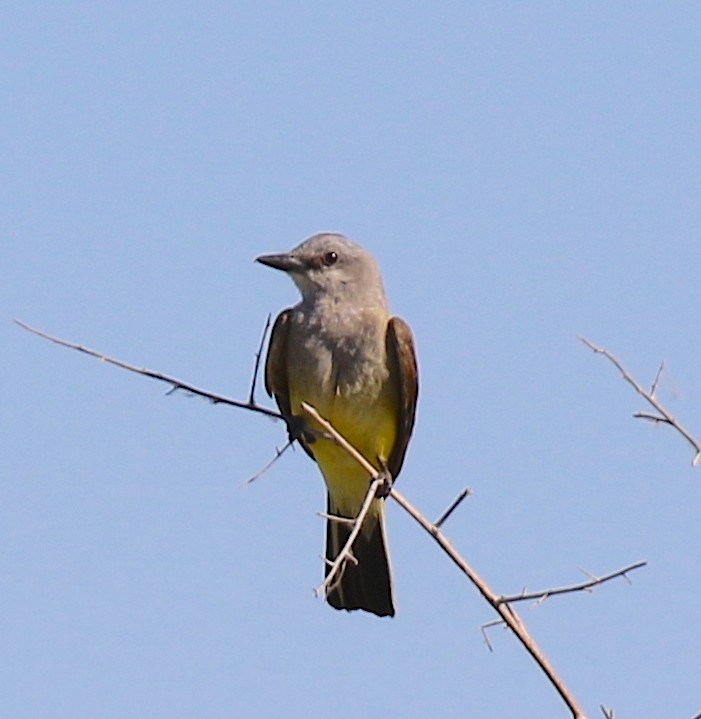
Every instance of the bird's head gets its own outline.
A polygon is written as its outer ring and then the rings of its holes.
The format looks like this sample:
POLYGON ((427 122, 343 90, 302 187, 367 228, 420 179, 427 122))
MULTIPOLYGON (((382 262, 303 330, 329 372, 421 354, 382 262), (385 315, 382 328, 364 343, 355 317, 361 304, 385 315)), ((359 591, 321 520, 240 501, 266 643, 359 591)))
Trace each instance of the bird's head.
POLYGON ((376 295, 378 301, 384 302, 384 292, 378 266, 373 257, 357 243, 339 234, 321 233, 309 238, 286 253, 257 256, 256 261, 270 267, 284 271, 290 276, 299 289, 304 300, 314 300, 321 296, 332 298, 360 300, 372 299, 372 295, 376 295))

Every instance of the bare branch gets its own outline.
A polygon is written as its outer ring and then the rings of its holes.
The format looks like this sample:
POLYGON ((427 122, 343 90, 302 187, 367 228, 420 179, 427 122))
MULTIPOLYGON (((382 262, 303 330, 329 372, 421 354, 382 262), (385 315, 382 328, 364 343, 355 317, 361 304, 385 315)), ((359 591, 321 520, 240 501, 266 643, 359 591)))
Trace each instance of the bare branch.
MULTIPOLYGON (((428 520, 392 487, 388 493, 437 543, 501 618, 482 627, 486 645, 491 648, 485 629, 501 622, 511 630, 547 677, 570 711, 575 719, 586 719, 584 714, 569 690, 531 637, 511 604, 528 599, 534 599, 587 589, 643 566, 643 561, 602 577, 594 577, 580 584, 536 593, 523 593, 512 596, 497 596, 456 550, 441 531, 441 526, 470 492, 465 489, 434 524, 428 520)), ((256 356, 248 402, 242 402, 208 392, 161 373, 134 366, 91 349, 47 334, 15 319, 17 324, 27 331, 61 346, 78 351, 131 372, 170 384, 169 393, 181 390, 206 399, 215 404, 223 404, 260 413, 273 418, 285 420, 288 426, 295 420, 255 404, 254 391, 260 364, 263 344, 270 322, 269 317, 256 356)), ((331 568, 325 581, 315 592, 320 593, 339 580, 346 562, 358 562, 352 553, 352 544, 360 530, 364 519, 384 480, 384 472, 377 470, 327 421, 312 407, 302 402, 302 409, 310 417, 336 442, 365 469, 371 479, 363 505, 353 524, 351 535, 335 561, 329 564, 331 568)), ((658 402, 654 397, 662 370, 660 369, 649 394, 642 388, 610 353, 581 338, 590 349, 605 356, 617 367, 624 377, 660 414, 645 416, 654 421, 669 423, 686 438, 696 450, 694 465, 701 460, 701 446, 658 402)), ((292 445, 290 440, 265 468, 246 483, 253 482, 292 445)), ((602 706, 603 714, 611 719, 614 714, 602 706)), ((328 517, 332 521, 349 521, 344 518, 328 517)))
POLYGON ((623 568, 600 577, 589 575, 591 578, 587 581, 563 587, 543 590, 535 592, 526 592, 524 589, 521 593, 512 595, 502 595, 498 600, 499 603, 514 603, 522 601, 529 601, 533 600, 541 602, 553 596, 564 594, 591 590, 594 587, 609 581, 615 578, 622 577, 630 581, 627 576, 628 573, 647 565, 647 561, 639 561, 623 568))
POLYGON ((646 391, 625 368, 618 359, 607 350, 596 345, 584 337, 579 337, 580 341, 595 353, 600 354, 610 361, 620 372, 624 380, 630 384, 638 394, 644 398, 659 414, 659 416, 645 413, 636 413, 634 416, 657 422, 663 422, 669 424, 691 444, 695 451, 691 466, 696 466, 701 460, 701 443, 683 427, 675 417, 668 412, 655 396, 664 363, 661 365, 650 392, 646 391))
MULTIPOLYGON (((513 608, 508 603, 499 603, 499 598, 453 547, 437 526, 428 520, 392 487, 388 495, 428 532, 456 565, 468 578, 479 592, 516 636, 547 677, 571 712, 574 719, 585 719, 585 715, 571 693, 530 635, 513 608)), ((302 408, 311 417, 368 472, 369 476, 377 478, 377 470, 328 422, 322 418, 314 408, 303 403, 302 408)))
POLYGON ((504 622, 513 632, 526 650, 545 674, 571 712, 574 719, 585 719, 585 715, 570 691, 529 634, 520 618, 508 603, 500 603, 499 598, 453 547, 447 539, 436 526, 427 520, 402 496, 393 487, 389 495, 431 535, 462 573, 466 575, 482 596, 499 615, 504 622))
POLYGON ((104 362, 137 374, 163 382, 171 386, 168 394, 181 390, 188 393, 205 398, 214 404, 223 404, 259 413, 275 419, 285 419, 280 413, 264 407, 259 406, 253 402, 242 402, 203 390, 177 379, 146 368, 140 368, 78 344, 73 343, 45 333, 18 320, 13 321, 25 330, 35 335, 58 345, 81 352, 104 362))
POLYGON ((613 710, 608 708, 603 705, 599 705, 605 719, 614 719, 614 714, 613 710))

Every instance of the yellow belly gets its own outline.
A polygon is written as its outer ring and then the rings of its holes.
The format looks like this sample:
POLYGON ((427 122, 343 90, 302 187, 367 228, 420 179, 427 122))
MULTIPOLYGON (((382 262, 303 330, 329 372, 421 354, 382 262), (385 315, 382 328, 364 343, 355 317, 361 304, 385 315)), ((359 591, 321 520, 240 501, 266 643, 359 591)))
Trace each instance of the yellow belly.
MULTIPOLYGON (((300 404, 302 400, 312 405, 326 419, 370 462, 380 470, 382 463, 387 462, 396 438, 397 430, 397 399, 389 382, 364 397, 362 392, 346 397, 335 393, 327 397, 317 388, 308 388, 304 396, 296 392, 291 392, 292 413, 300 414, 300 404)), ((354 516, 359 510, 366 495, 370 479, 367 474, 351 456, 332 441, 319 438, 309 446, 323 474, 331 498, 338 511, 347 516, 354 516)))

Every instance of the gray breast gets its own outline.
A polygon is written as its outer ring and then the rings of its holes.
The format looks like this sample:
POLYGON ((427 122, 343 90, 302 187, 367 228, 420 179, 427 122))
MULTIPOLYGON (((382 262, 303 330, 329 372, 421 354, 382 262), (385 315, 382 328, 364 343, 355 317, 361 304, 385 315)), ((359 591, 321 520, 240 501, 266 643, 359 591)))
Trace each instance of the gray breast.
POLYGON ((290 342, 299 353, 299 361, 306 363, 306 372, 316 376, 316 380, 328 391, 345 396, 350 396, 361 391, 376 394, 388 377, 386 362, 385 339, 386 318, 383 311, 347 311, 342 314, 329 311, 310 310, 299 307, 294 315, 290 342))

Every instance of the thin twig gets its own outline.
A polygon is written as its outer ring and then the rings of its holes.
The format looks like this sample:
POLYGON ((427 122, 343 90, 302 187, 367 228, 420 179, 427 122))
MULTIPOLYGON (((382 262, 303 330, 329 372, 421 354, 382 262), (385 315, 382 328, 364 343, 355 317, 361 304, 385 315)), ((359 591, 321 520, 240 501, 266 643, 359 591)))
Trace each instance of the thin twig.
POLYGON ((486 630, 494 626, 500 625, 506 628, 506 626, 503 620, 499 619, 488 622, 484 624, 480 627, 483 637, 485 644, 490 652, 493 652, 494 650, 486 630))
POLYGON ((276 448, 276 453, 274 457, 259 471, 240 485, 242 488, 253 483, 264 475, 275 463, 293 444, 295 440, 288 440, 281 450, 276 448))
POLYGON ((535 600, 542 601, 553 596, 575 592, 588 591, 594 587, 609 581, 615 578, 622 577, 628 579, 627 574, 646 565, 647 561, 641 561, 629 565, 623 568, 600 577, 592 576, 590 580, 576 584, 557 588, 543 590, 535 592, 526 592, 525 590, 518 594, 510 595, 503 595, 497 599, 499 603, 512 603, 535 600))
POLYGON ((670 422, 664 417, 652 413, 641 411, 633 413, 633 417, 636 418, 644 419, 653 423, 654 424, 670 424, 670 422))
POLYGON ((664 359, 660 364, 656 375, 651 387, 650 391, 650 395, 654 397, 656 393, 662 374, 664 370, 665 364, 664 359))
POLYGON ((462 502, 467 497, 471 494, 470 488, 464 488, 456 498, 440 516, 434 523, 436 527, 440 528, 452 514, 462 502))
POLYGON ((325 519, 344 525, 353 527, 357 519, 353 518, 341 517, 341 516, 330 514, 326 512, 317 512, 315 516, 325 519))
POLYGON ((638 413, 633 416, 640 416, 646 419, 669 424, 691 444, 695 451, 691 466, 696 466, 701 460, 701 443, 683 427, 675 417, 653 396, 657 388, 661 367, 650 392, 644 389, 637 381, 625 368, 617 358, 604 348, 600 347, 583 337, 579 337, 580 341, 595 353, 600 354, 610 361, 620 372, 624 380, 630 384, 638 394, 657 410, 660 417, 638 413))
POLYGON ((137 374, 151 378, 171 385, 170 393, 181 390, 188 393, 205 398, 214 404, 223 404, 256 412, 275 419, 285 419, 281 414, 275 411, 250 402, 242 402, 203 390, 177 379, 146 368, 140 368, 120 360, 111 357, 82 345, 76 344, 45 333, 18 320, 13 321, 25 330, 35 335, 58 345, 81 352, 104 362, 137 374))
MULTIPOLYGON (((362 528, 363 523, 376 497, 376 493, 383 481, 382 477, 377 477, 370 484, 362 506, 352 523, 352 529, 344 545, 335 559, 329 565, 329 569, 323 581, 314 591, 315 596, 320 596, 331 590, 340 579, 346 564, 353 557, 352 550, 355 541, 362 528)), ((336 517, 329 517, 330 521, 334 521, 336 517)), ((344 518, 337 518, 343 523, 344 518)))
POLYGON ((600 708, 605 718, 606 719, 614 719, 614 714, 613 710, 606 707, 602 704, 600 708))
POLYGON ((255 359, 252 379, 251 382, 248 404, 250 406, 256 406, 255 397, 255 390, 259 368, 266 336, 271 323, 271 314, 268 314, 264 328, 261 337, 260 343, 257 351, 255 355, 255 359))

